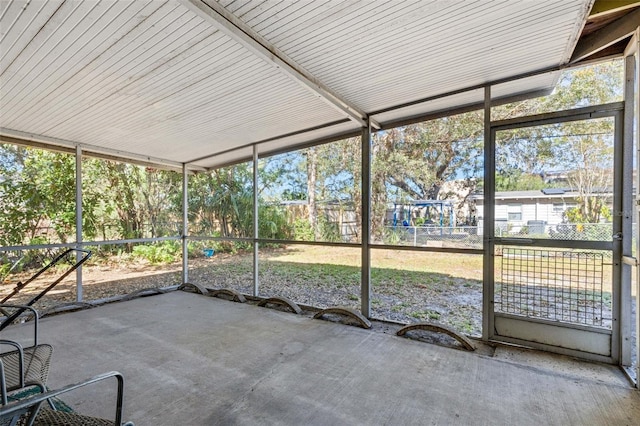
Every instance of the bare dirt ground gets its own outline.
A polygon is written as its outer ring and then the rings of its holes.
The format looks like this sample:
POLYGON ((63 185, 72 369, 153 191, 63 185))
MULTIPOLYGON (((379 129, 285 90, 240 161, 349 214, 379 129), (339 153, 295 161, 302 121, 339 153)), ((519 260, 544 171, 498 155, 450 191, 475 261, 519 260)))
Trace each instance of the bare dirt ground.
MULTIPOLYGON (((407 323, 423 320, 436 320, 450 325, 468 334, 480 334, 482 286, 479 280, 470 278, 478 275, 476 260, 465 266, 464 260, 460 264, 460 276, 453 276, 441 272, 450 266, 450 258, 439 259, 431 254, 428 271, 425 275, 424 255, 413 254, 382 253, 374 257, 372 313, 375 318, 407 323)), ((300 304, 321 308, 340 306, 360 307, 360 255, 357 249, 332 249, 310 246, 279 250, 261 250, 260 265, 260 295, 266 297, 275 296, 286 297, 300 304)), ((114 259, 96 264, 85 264, 82 269, 83 301, 94 301, 120 295, 130 294, 143 289, 167 287, 181 283, 181 263, 156 266, 146 263, 114 259)), ((253 293, 253 257, 251 253, 228 254, 222 253, 210 258, 196 258, 189 261, 189 281, 211 288, 230 288, 245 294, 253 293)), ((34 305, 41 311, 77 301, 75 273, 74 272, 34 305)), ((31 283, 9 301, 13 303, 25 303, 37 295, 63 272, 59 270, 31 283)), ((30 273, 12 274, 0 288, 0 299, 10 293, 17 282, 29 279, 30 273)))
MULTIPOLYGON (((166 287, 180 283, 180 272, 181 264, 156 266, 145 264, 128 264, 124 265, 95 265, 83 266, 82 270, 83 288, 83 301, 94 301, 120 295, 126 295, 142 289, 166 287)), ((46 310, 61 304, 71 303, 77 300, 76 276, 74 271, 33 305, 40 310, 46 310)), ((16 304, 26 303, 38 295, 49 285, 59 277, 60 272, 46 274, 22 289, 6 303, 16 304)), ((0 288, 0 297, 4 298, 13 291, 17 282, 27 280, 31 275, 24 273, 7 278, 0 288)))

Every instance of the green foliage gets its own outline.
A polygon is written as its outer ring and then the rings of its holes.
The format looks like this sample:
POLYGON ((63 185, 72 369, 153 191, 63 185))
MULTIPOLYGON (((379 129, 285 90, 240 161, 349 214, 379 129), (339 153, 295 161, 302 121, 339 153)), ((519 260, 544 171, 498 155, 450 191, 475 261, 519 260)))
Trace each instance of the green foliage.
POLYGON ((263 160, 266 169, 279 171, 275 178, 261 190, 269 200, 278 201, 307 200, 306 208, 290 206, 290 211, 295 210, 294 221, 303 213, 312 232, 308 232, 302 222, 294 225, 293 233, 296 239, 309 241, 318 240, 342 240, 342 235, 336 236, 336 225, 329 225, 330 220, 319 218, 324 214, 322 206, 329 205, 336 211, 351 211, 358 206, 360 198, 360 138, 352 138, 276 156, 263 160))
MULTIPOLYGON (((8 145, 0 145, 0 245, 23 244, 35 236, 42 236, 45 243, 64 242, 75 239, 75 157, 70 155, 29 148, 19 148, 8 145)), ((86 158, 83 162, 83 236, 85 240, 135 238, 164 236, 169 232, 160 224, 176 220, 179 215, 167 213, 173 205, 170 199, 180 178, 176 173, 159 171, 129 164, 86 158)))
POLYGON ((318 218, 318 225, 320 237, 322 241, 334 242, 338 242, 342 241, 342 236, 338 224, 334 222, 328 220, 327 216, 321 215, 318 218))
POLYGON ((19 245, 38 235, 45 236, 47 242, 64 242, 74 237, 75 219, 75 164, 73 156, 64 154, 28 148, 18 148, 8 145, 0 144, 0 245, 19 245))
POLYGON ((2 262, 4 263, 0 263, 0 281, 1 283, 4 279, 9 273, 12 267, 12 264, 10 263, 6 263, 2 262))
POLYGON ((146 245, 137 245, 133 247, 132 253, 134 257, 142 258, 148 261, 152 264, 165 264, 172 263, 180 259, 181 247, 179 243, 174 241, 162 241, 164 242, 146 245))
POLYGON ((210 173, 200 173, 190 177, 189 188, 189 219, 196 223, 196 233, 210 235, 214 232, 219 232, 222 237, 253 237, 253 191, 252 172, 249 162, 216 170, 210 173))
MULTIPOLYGON (((225 237, 253 237, 253 186, 251 165, 247 163, 237 165, 217 170, 210 173, 202 173, 191 177, 189 192, 189 216, 191 220, 197 223, 196 234, 211 235, 215 234, 225 237)), ((288 224, 286 211, 283 207, 275 204, 268 204, 260 197, 258 210, 259 224, 259 236, 263 238, 278 239, 287 239, 291 237, 293 231, 288 224)), ((272 173, 266 169, 264 173, 272 173)))
POLYGON ((604 218, 606 222, 611 222, 612 220, 612 214, 610 209, 607 205, 603 205, 601 209, 601 214, 602 218, 604 218))
POLYGON ((569 209, 565 212, 568 220, 571 223, 585 223, 586 218, 582 215, 581 211, 578 207, 574 207, 574 208, 569 209))
POLYGON ((571 223, 576 224, 596 224, 600 222, 600 218, 602 217, 609 223, 612 219, 612 215, 608 206, 604 205, 603 200, 596 200, 598 203, 598 210, 594 212, 593 210, 591 215, 585 213, 584 204, 579 205, 566 211, 567 220, 571 223))
POLYGON ((404 228, 386 228, 384 231, 384 236, 383 241, 385 244, 396 245, 401 242, 403 236, 406 232, 404 228))
POLYGON ((515 191, 538 190, 555 186, 546 183, 540 175, 534 174, 527 174, 516 168, 507 168, 497 171, 495 179, 496 191, 515 191))
POLYGON ((175 172, 163 171, 135 165, 103 160, 91 159, 83 162, 83 203, 84 215, 83 231, 87 239, 92 239, 97 236, 106 239, 150 238, 165 236, 175 236, 180 231, 171 224, 180 221, 181 199, 180 191, 181 183, 181 176, 175 172))
POLYGON ((314 232, 308 220, 301 218, 297 218, 294 222, 294 239, 298 241, 314 241, 315 237, 314 232))
POLYGON ((376 133, 373 139, 372 151, 373 161, 371 168, 372 196, 371 222, 372 239, 380 241, 384 238, 387 205, 392 202, 401 203, 413 200, 436 199, 453 197, 448 193, 444 194, 443 187, 454 179, 460 183, 455 191, 460 202, 474 189, 478 178, 482 173, 483 141, 482 143, 483 125, 482 111, 477 111, 396 128, 376 133))
POLYGON ((428 310, 422 310, 414 311, 409 314, 410 316, 419 320, 436 320, 440 319, 441 315, 440 313, 434 310, 430 310, 426 309, 428 310))
POLYGON ((216 252, 234 254, 238 253, 239 249, 246 248, 240 243, 235 243, 231 241, 216 241, 213 246, 218 251, 216 252))
POLYGON ((288 222, 286 212, 282 206, 274 205, 259 205, 259 234, 260 238, 279 239, 290 239, 293 233, 293 230, 288 222))

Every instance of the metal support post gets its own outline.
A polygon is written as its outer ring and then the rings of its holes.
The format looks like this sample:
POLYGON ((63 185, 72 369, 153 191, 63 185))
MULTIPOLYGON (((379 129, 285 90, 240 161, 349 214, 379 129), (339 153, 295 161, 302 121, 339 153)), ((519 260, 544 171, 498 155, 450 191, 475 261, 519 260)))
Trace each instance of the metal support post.
MULTIPOLYGON (((623 122, 624 127, 622 140, 621 165, 621 210, 617 216, 621 223, 621 256, 632 257, 632 251, 633 189, 633 147, 634 143, 633 136, 635 77, 635 63, 636 59, 634 55, 630 55, 625 58, 625 76, 624 99, 625 105, 623 122)), ((620 310, 621 314, 620 329, 621 342, 620 347, 620 363, 627 366, 631 364, 632 352, 632 319, 631 315, 632 309, 632 269, 631 265, 620 262, 620 290, 621 297, 620 310)))
POLYGON ((491 86, 485 86, 484 93, 484 201, 483 224, 483 248, 484 252, 483 259, 483 328, 482 335, 483 339, 487 340, 493 337, 494 333, 494 267, 495 243, 494 239, 495 229, 495 222, 494 224, 495 213, 494 209, 495 203, 495 141, 492 134, 491 127, 491 86))
POLYGON ((368 318, 371 316, 371 297, 370 262, 371 221, 370 222, 371 210, 371 145, 372 141, 371 134, 371 126, 367 119, 367 126, 362 129, 361 144, 361 187, 361 247, 361 313, 368 318))
POLYGON ((188 225, 189 227, 188 218, 188 171, 186 166, 183 162, 182 169, 182 175, 183 179, 182 186, 182 211, 183 215, 182 222, 182 282, 184 284, 188 282, 188 225))
MULTIPOLYGON (((83 212, 82 203, 83 199, 82 184, 82 148, 78 146, 76 147, 75 166, 75 172, 76 194, 75 202, 76 224, 76 248, 82 248, 83 236, 83 212)), ((83 302, 82 264, 76 270, 76 302, 83 302)), ((83 257, 82 253, 76 253, 76 260, 78 261, 83 257)))
MULTIPOLYGON (((635 329, 636 333, 636 387, 640 389, 640 262, 638 262, 640 255, 640 173, 636 173, 635 189, 636 227, 636 318, 636 325, 635 329)), ((633 45, 630 47, 634 55, 635 70, 634 77, 635 95, 634 108, 636 125, 635 132, 636 164, 640 166, 640 127, 640 97, 640 25, 636 30, 632 41, 633 45)))
POLYGON ((611 359, 619 365, 622 365, 621 342, 623 337, 624 311, 622 308, 624 303, 623 298, 623 277, 622 273, 623 269, 622 261, 623 233, 623 200, 624 196, 623 187, 623 172, 624 166, 623 143, 623 118, 622 114, 616 114, 615 118, 614 133, 613 185, 613 196, 612 245, 612 326, 611 359))
MULTIPOLYGON (((637 152, 636 159, 636 164, 640 164, 640 127, 640 98, 640 28, 636 31, 635 62, 635 83, 636 87, 635 100, 635 121, 636 125, 635 138, 635 144, 637 152)), ((636 387, 640 389, 640 263, 636 257, 636 358, 636 387)), ((637 212, 636 219, 636 256, 640 256, 640 173, 636 173, 636 208, 637 212)))
POLYGON ((258 254, 259 244, 257 240, 259 238, 258 221, 259 217, 258 216, 259 209, 258 202, 258 152, 257 145, 253 145, 253 294, 256 298, 259 294, 259 252, 258 254))

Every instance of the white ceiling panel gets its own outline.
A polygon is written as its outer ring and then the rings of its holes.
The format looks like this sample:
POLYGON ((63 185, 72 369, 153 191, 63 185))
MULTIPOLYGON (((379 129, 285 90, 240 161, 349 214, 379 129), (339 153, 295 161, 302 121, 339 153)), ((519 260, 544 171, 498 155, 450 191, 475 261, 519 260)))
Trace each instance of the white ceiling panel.
POLYGON ((251 146, 247 146, 230 151, 223 152, 214 157, 203 160, 194 161, 192 164, 194 166, 208 168, 214 168, 230 164, 233 164, 252 160, 253 156, 253 149, 251 146))
POLYGON ((525 95, 529 92, 539 93, 545 91, 550 93, 553 88, 560 77, 561 72, 557 71, 557 72, 542 73, 534 76, 499 84, 493 85, 491 88, 492 99, 500 99, 512 97, 516 97, 520 95, 525 95))
POLYGON ((392 110, 373 115, 373 118, 387 127, 392 123, 398 121, 415 119, 421 121, 421 117, 427 116, 456 108, 481 105, 484 99, 484 89, 476 89, 453 95, 422 102, 402 108, 392 110))
MULTIPOLYGON (((209 168, 252 155, 250 145, 258 142, 260 153, 276 151, 357 132, 366 114, 382 124, 482 102, 482 84, 567 63, 594 0, 497 1, 429 0, 392 1, 372 0, 91 0, 0 0, 0 133, 8 135, 32 135, 34 140, 61 140, 90 150, 123 153, 137 159, 145 157, 209 168), (458 94, 444 98, 437 97, 450 91, 458 94)), ((494 86, 494 97, 505 97, 552 88, 558 73, 549 73, 522 81, 494 86)))
MULTIPOLYGON (((500 1, 488 2, 432 1, 388 2, 378 1, 358 2, 348 1, 328 1, 302 12, 298 11, 280 20, 268 18, 255 28, 262 36, 316 77, 366 111, 374 111, 430 95, 447 92, 567 62, 589 4, 583 1, 500 1)), ((271 1, 255 0, 244 4, 245 13, 237 15, 250 26, 271 12, 265 7, 271 1)))
MULTIPOLYGON (((450 95, 414 103, 401 108, 394 108, 387 111, 383 110, 371 117, 387 128, 393 125, 403 125, 411 122, 427 120, 452 111, 455 113, 467 110, 480 109, 484 107, 484 88, 479 88, 450 95)), ((504 103, 548 94, 560 76, 560 71, 553 71, 539 74, 529 77, 491 86, 491 96, 493 102, 504 103)))
POLYGON ((352 121, 346 121, 341 123, 337 123, 333 125, 311 130, 264 142, 258 144, 258 151, 260 155, 269 154, 283 151, 290 147, 298 147, 307 144, 312 144, 318 141, 326 141, 329 137, 334 139, 350 137, 361 134, 361 128, 357 127, 352 121))

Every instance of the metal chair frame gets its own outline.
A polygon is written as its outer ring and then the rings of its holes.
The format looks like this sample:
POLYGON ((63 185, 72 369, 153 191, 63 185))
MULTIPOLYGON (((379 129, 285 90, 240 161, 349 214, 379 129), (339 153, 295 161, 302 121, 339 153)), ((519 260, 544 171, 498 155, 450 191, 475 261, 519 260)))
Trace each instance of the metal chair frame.
POLYGON ((119 372, 113 371, 98 375, 74 384, 68 385, 56 390, 45 391, 44 387, 36 383, 25 383, 26 387, 37 386, 40 392, 32 396, 15 401, 8 401, 9 392, 6 390, 3 364, 0 360, 0 398, 2 405, 0 409, 0 426, 13 426, 18 425, 34 426, 51 426, 59 424, 105 425, 126 426, 133 426, 132 422, 122 423, 122 416, 124 396, 124 378, 119 372), (117 394, 114 421, 87 416, 80 414, 63 412, 41 407, 42 403, 50 400, 70 391, 105 380, 111 378, 115 378, 117 382, 117 394))

